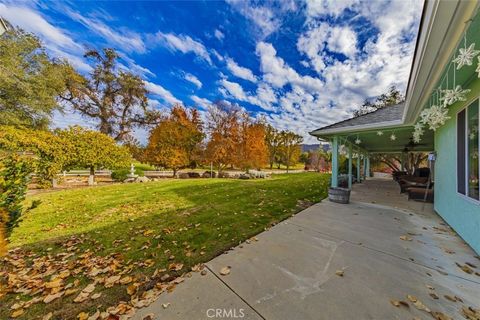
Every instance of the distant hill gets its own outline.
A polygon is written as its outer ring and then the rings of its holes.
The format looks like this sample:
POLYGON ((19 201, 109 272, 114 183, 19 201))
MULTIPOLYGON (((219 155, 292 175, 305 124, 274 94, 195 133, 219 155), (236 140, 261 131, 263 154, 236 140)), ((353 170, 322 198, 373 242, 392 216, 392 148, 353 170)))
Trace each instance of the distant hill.
POLYGON ((318 150, 318 149, 320 145, 318 144, 302 144, 302 152, 314 151, 318 150))
MULTIPOLYGON (((321 144, 302 144, 302 152, 315 151, 319 149, 320 145, 321 144)), ((326 143, 321 145, 324 151, 326 151, 330 150, 330 147, 328 143, 326 143)))

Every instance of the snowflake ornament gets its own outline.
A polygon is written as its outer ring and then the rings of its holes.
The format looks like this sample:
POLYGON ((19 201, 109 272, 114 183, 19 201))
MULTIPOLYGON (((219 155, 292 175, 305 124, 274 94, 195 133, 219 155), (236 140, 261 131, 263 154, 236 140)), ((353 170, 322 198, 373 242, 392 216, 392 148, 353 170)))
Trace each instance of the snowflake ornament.
POLYGON ((480 56, 476 58, 478 59, 478 61, 476 70, 474 71, 478 74, 478 78, 480 78, 480 56))
POLYGON ((421 137, 424 133, 423 126, 423 124, 419 122, 414 127, 413 137, 413 141, 416 143, 418 143, 421 141, 421 137))
POLYGON ((468 48, 461 48, 460 47, 458 56, 452 61, 456 63, 457 63, 457 70, 461 69, 464 65, 467 65, 471 67, 473 58, 479 54, 480 50, 474 50, 475 44, 476 43, 472 43, 468 48))
POLYGON ((468 89, 463 90, 461 86, 457 85, 454 89, 450 89, 442 90, 443 96, 439 99, 442 101, 448 106, 453 104, 458 101, 466 101, 466 94, 470 92, 472 90, 468 89))
POLYGON ((423 110, 420 115, 421 119, 421 123, 428 125, 429 129, 434 131, 438 128, 442 126, 450 117, 448 115, 448 109, 444 106, 438 105, 434 105, 427 109, 423 110))
POLYGON ((395 141, 397 138, 395 134, 393 132, 390 137, 391 142, 392 141, 395 141))
POLYGON ((382 136, 383 134, 383 132, 381 131, 377 131, 377 136, 382 136))

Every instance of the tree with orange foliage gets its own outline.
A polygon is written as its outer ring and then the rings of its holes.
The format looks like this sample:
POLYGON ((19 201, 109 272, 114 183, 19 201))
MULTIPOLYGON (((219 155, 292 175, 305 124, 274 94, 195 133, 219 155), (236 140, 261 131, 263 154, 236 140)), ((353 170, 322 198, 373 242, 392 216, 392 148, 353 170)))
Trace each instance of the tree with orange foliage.
POLYGON ((266 134, 266 127, 264 123, 259 121, 254 122, 245 112, 242 117, 239 145, 237 149, 237 157, 235 165, 247 171, 252 168, 259 169, 267 164, 268 150, 265 138, 266 134))
POLYGON ((145 153, 146 161, 152 164, 172 169, 175 177, 178 170, 188 166, 194 161, 196 161, 195 156, 202 140, 204 137, 202 130, 202 124, 197 110, 193 109, 187 109, 180 105, 176 105, 172 108, 169 116, 161 120, 157 127, 151 131, 148 144, 145 153))
POLYGON ((208 117, 208 130, 210 135, 210 139, 206 148, 206 156, 207 160, 215 164, 220 172, 227 166, 233 166, 247 170, 253 168, 260 168, 267 163, 268 150, 265 142, 266 128, 265 124, 261 121, 254 121, 246 112, 242 111, 238 105, 233 105, 223 102, 219 102, 209 108, 208 117))
POLYGON ((234 165, 237 161, 237 149, 240 137, 240 121, 241 111, 238 106, 229 104, 225 102, 220 101, 209 107, 207 118, 207 128, 210 138, 206 146, 206 160, 209 162, 214 163, 218 169, 219 173, 229 165, 234 165))

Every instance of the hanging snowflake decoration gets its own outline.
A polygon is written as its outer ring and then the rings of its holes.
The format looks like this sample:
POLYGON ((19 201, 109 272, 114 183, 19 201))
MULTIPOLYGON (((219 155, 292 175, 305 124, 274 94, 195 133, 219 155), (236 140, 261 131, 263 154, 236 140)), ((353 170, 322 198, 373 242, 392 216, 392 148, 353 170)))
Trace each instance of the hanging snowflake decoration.
POLYGON ((474 140, 477 135, 478 129, 478 127, 476 126, 472 126, 474 127, 470 130, 469 137, 470 140, 474 140))
POLYGON ((456 63, 457 63, 457 70, 461 69, 464 65, 468 65, 468 66, 472 65, 472 61, 474 57, 478 55, 480 52, 480 50, 474 50, 475 44, 476 43, 472 43, 468 48, 461 48, 460 47, 458 56, 452 61, 456 63))
POLYGON ((444 106, 440 106, 434 105, 427 109, 423 110, 420 115, 421 119, 421 123, 428 125, 429 129, 434 131, 438 128, 442 126, 450 117, 448 115, 448 109, 444 106))
POLYGON ((423 124, 419 122, 414 127, 413 137, 413 141, 416 143, 418 143, 421 141, 421 137, 424 133, 423 126, 423 124))
POLYGON ((383 132, 381 131, 377 131, 377 136, 382 136, 383 134, 383 132))
POLYGON ((472 90, 468 89, 463 90, 461 86, 457 85, 454 89, 450 89, 442 90, 443 96, 439 99, 442 101, 448 106, 458 101, 466 101, 466 94, 470 92, 472 90))
POLYGON ((392 133, 390 137, 391 142, 392 141, 395 141, 397 138, 395 134, 396 133, 392 133))
POLYGON ((478 78, 480 78, 480 56, 476 58, 478 59, 478 61, 476 70, 474 71, 478 74, 478 78))

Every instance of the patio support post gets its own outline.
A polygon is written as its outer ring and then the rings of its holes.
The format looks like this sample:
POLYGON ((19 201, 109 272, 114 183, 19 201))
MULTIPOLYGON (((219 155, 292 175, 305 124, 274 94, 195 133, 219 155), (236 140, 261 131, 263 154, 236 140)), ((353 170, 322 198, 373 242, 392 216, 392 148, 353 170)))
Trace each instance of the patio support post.
POLYGON ((352 187, 352 155, 353 155, 352 151, 352 147, 350 144, 348 147, 348 188, 351 189, 352 187))
POLYGON ((364 154, 363 159, 363 175, 365 181, 367 176, 366 171, 367 156, 368 155, 364 154))
POLYGON ((361 171, 360 164, 361 162, 360 161, 361 155, 358 151, 357 154, 357 182, 361 182, 361 171))
POLYGON ((370 178, 370 157, 367 153, 366 161, 366 165, 365 169, 366 173, 365 175, 365 179, 370 178))
POLYGON ((339 141, 338 136, 334 136, 332 142, 332 165, 331 186, 333 187, 338 187, 338 157, 339 141))

